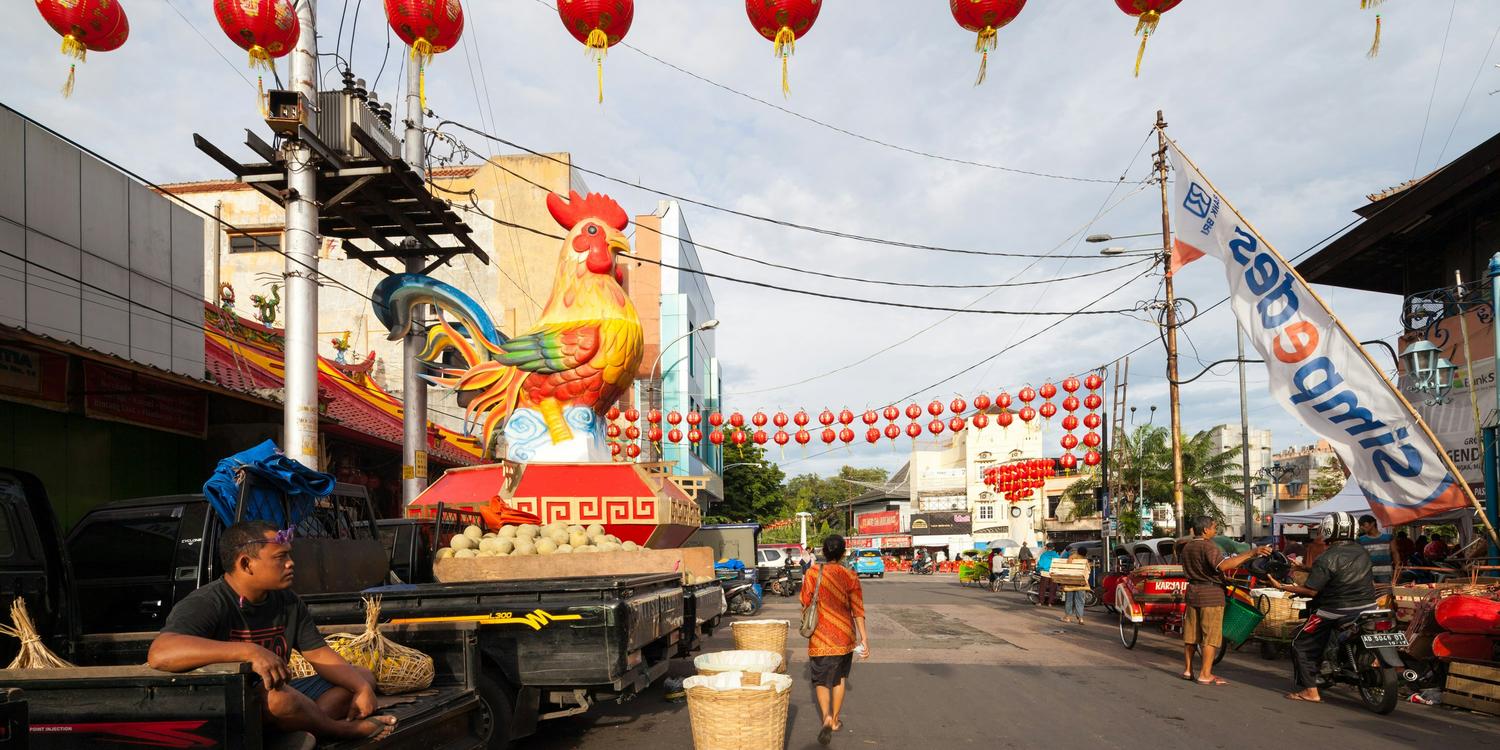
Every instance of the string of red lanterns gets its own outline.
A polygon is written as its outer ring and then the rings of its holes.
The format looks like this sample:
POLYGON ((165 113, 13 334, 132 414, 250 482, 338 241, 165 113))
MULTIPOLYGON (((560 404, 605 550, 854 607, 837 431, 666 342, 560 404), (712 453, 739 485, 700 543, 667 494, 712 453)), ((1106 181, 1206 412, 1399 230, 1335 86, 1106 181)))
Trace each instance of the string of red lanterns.
POLYGON ((783 95, 789 97, 788 60, 795 50, 795 42, 806 34, 815 22, 822 7, 820 0, 746 0, 746 12, 753 26, 761 35, 774 44, 774 54, 781 59, 781 78, 783 95))
POLYGON ((988 52, 996 49, 998 44, 997 31, 1013 21, 1025 6, 1026 0, 950 0, 950 10, 956 22, 965 30, 977 33, 975 51, 981 54, 981 62, 974 86, 982 84, 986 77, 988 52))
POLYGON ((564 26, 573 37, 585 45, 588 56, 596 62, 598 93, 598 102, 603 102, 603 64, 608 48, 620 42, 628 32, 633 20, 634 0, 558 0, 557 9, 564 26))
POLYGON ((75 83, 77 62, 85 62, 87 51, 108 52, 121 47, 129 36, 129 21, 118 0, 37 0, 37 9, 49 26, 62 37, 61 53, 77 61, 70 64, 68 75, 62 90, 63 97, 70 97, 75 83))
POLYGON ((425 87, 425 69, 434 56, 450 49, 458 43, 464 28, 464 16, 460 0, 385 0, 385 9, 389 25, 399 38, 409 46, 411 58, 418 67, 418 87, 420 107, 426 110, 425 87))

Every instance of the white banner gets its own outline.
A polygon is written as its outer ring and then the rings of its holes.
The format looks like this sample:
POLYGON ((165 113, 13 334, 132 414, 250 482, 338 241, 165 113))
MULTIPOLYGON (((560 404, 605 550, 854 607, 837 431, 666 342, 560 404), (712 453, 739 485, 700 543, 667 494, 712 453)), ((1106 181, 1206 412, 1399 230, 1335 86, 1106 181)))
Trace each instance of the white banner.
POLYGON ((1398 525, 1471 504, 1445 462, 1442 447, 1434 443, 1385 377, 1289 264, 1247 224, 1172 143, 1169 151, 1176 174, 1176 198, 1173 209, 1175 236, 1172 264, 1174 269, 1207 254, 1224 263, 1235 315, 1266 362, 1273 399, 1315 433, 1330 442, 1353 475, 1382 526, 1398 525))

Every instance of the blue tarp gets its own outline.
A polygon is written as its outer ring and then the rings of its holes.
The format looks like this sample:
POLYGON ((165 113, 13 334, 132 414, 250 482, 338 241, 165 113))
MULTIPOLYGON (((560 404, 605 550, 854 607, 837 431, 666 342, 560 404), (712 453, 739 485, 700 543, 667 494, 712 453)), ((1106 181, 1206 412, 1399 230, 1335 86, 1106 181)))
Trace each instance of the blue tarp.
POLYGON ((205 496, 226 526, 235 523, 240 493, 237 473, 241 471, 253 478, 242 520, 261 520, 270 522, 278 528, 289 528, 295 525, 311 511, 316 500, 332 493, 336 480, 332 475, 313 470, 282 454, 274 442, 269 439, 259 445, 221 460, 210 478, 202 488, 205 496), (290 508, 291 518, 287 518, 284 508, 290 508))

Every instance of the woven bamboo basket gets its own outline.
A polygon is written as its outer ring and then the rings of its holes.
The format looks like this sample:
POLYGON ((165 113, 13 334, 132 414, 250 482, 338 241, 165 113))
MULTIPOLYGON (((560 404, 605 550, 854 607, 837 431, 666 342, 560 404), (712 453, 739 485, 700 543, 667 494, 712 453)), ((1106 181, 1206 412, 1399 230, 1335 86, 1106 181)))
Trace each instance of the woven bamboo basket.
POLYGON ((730 672, 714 676, 690 677, 684 682, 695 750, 782 750, 785 745, 786 724, 792 679, 784 675, 730 672))
POLYGON ((784 673, 787 667, 786 646, 790 622, 783 620, 746 620, 732 623, 731 629, 735 640, 735 648, 741 650, 751 650, 768 651, 782 656, 781 665, 776 671, 784 673))
POLYGON ((1302 624, 1303 610, 1297 607, 1293 599, 1285 597, 1274 597, 1262 595, 1256 598, 1257 608, 1265 615, 1255 629, 1254 634, 1260 636, 1281 639, 1290 637, 1302 624))
MULTIPOLYGON (((339 633, 326 637, 327 644, 352 665, 367 668, 375 675, 377 692, 389 695, 430 688, 435 676, 434 664, 431 657, 417 650, 392 641, 379 633, 379 597, 366 599, 366 630, 359 634, 339 633)), ((313 676, 316 672, 300 653, 295 653, 287 664, 294 678, 313 676)))
POLYGON ((785 659, 781 654, 758 650, 733 650, 703 654, 694 658, 694 666, 698 674, 709 676, 733 672, 744 672, 751 675, 760 672, 785 672, 785 659))

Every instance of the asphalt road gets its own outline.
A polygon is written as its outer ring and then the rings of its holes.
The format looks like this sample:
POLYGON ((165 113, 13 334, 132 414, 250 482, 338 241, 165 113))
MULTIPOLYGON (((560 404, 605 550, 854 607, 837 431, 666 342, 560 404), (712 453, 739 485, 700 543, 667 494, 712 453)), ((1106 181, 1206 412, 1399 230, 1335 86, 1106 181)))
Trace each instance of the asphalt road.
MULTIPOLYGON (((1347 687, 1325 691, 1325 705, 1292 703, 1281 697, 1291 685, 1289 660, 1264 661, 1250 648, 1229 655, 1216 671, 1232 684, 1211 688, 1180 680, 1180 642, 1144 629, 1134 651, 1121 647, 1114 619, 1101 608, 1088 614, 1084 625, 1062 625, 1057 610, 1028 607, 1021 596, 960 586, 954 576, 896 576, 864 582, 871 641, 871 659, 855 663, 844 713, 844 729, 833 739, 833 747, 950 749, 956 747, 1090 749, 1223 748, 1436 748, 1466 750, 1500 747, 1500 718, 1405 702, 1385 718, 1365 711, 1347 687)), ((686 705, 667 702, 659 685, 630 703, 600 707, 587 715, 545 723, 539 735, 520 744, 524 749, 579 749, 691 748, 691 733, 686 705)), ((820 719, 808 678, 805 642, 793 631, 789 639, 793 691, 787 748, 815 748, 820 719)), ((773 597, 759 616, 798 620, 796 599, 773 597)), ((708 652, 734 647, 727 626, 704 647, 708 652)), ((675 662, 672 674, 692 674, 690 660, 675 662)))

